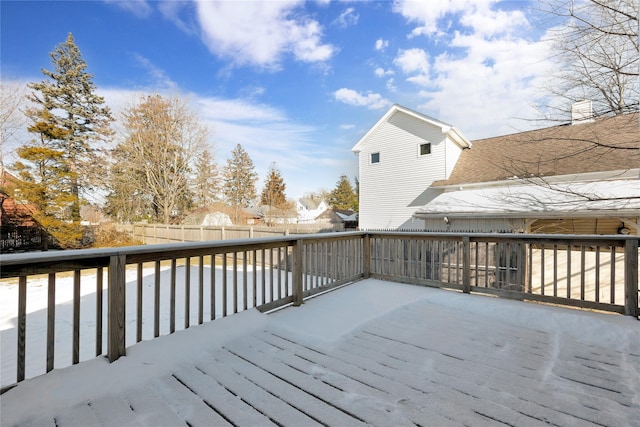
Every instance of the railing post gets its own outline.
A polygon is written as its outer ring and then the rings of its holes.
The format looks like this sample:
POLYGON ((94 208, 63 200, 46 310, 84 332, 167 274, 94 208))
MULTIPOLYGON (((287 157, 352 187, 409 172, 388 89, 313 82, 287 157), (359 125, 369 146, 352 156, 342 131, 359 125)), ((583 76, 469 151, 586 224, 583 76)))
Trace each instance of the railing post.
POLYGON ((369 232, 363 236, 362 245, 363 245, 362 256, 362 270, 363 278, 366 279, 370 277, 370 263, 371 259, 370 242, 370 237, 369 232))
POLYGON ((292 288, 293 304, 295 306, 300 306, 303 302, 303 293, 302 289, 303 281, 303 251, 303 239, 296 239, 292 249, 293 266, 292 264, 292 288))
POLYGON ((638 239, 630 239, 625 241, 625 315, 636 317, 640 316, 640 310, 638 306, 639 303, 638 298, 638 239))
POLYGON ((110 258, 108 281, 109 279, 108 292, 108 342, 107 355, 110 362, 113 362, 126 353, 125 348, 125 303, 126 273, 126 255, 113 255, 110 258))
POLYGON ((19 279, 18 302, 17 333, 17 382, 22 382, 25 378, 25 373, 26 365, 25 361, 26 357, 26 309, 27 287, 27 276, 20 276, 19 279))
POLYGON ((463 254, 463 258, 462 262, 463 266, 463 293, 470 293, 471 274, 470 269, 470 240, 469 236, 462 237, 463 254))

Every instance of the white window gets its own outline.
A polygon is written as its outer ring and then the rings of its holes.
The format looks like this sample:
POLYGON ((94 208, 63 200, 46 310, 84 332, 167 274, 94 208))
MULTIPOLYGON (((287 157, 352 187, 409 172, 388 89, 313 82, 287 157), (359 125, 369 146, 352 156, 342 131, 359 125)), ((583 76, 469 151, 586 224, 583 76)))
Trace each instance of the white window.
POLYGON ((376 153, 371 153, 371 156, 370 161, 372 164, 381 162, 380 161, 380 153, 378 152, 374 152, 376 153))

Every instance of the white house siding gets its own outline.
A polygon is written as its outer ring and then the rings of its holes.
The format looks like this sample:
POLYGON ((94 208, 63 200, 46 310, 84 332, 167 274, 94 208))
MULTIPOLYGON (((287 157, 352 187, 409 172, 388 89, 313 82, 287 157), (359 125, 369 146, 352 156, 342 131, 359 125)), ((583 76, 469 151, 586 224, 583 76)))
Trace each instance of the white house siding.
POLYGON ((436 190, 427 190, 433 181, 446 178, 447 150, 444 134, 439 126, 433 126, 413 117, 397 112, 377 128, 362 145, 359 157, 360 185, 360 209, 359 224, 361 229, 423 228, 423 220, 416 220, 412 216, 415 211, 440 193, 436 190), (426 142, 431 143, 431 155, 419 156, 419 145, 426 142), (380 152, 380 163, 370 164, 371 153, 380 152))
POLYGON ((450 176, 459 157, 462 151, 458 145, 453 142, 448 138, 446 138, 446 142, 445 146, 446 150, 446 159, 445 166, 446 180, 450 176))

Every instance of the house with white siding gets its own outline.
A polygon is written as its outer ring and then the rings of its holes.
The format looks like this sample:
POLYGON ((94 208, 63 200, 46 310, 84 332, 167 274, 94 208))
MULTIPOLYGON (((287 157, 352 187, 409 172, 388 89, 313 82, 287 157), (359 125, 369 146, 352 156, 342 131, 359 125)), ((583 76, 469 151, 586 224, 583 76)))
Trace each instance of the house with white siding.
POLYGON ((469 142, 454 127, 396 104, 377 122, 352 149, 359 155, 360 207, 360 229, 418 229, 428 231, 472 232, 512 232, 598 234, 632 233, 639 234, 640 212, 640 130, 638 113, 617 115, 613 117, 595 118, 590 114, 590 104, 584 102, 577 105, 570 123, 552 127, 469 142))
POLYGON ((391 107, 386 113, 360 140, 352 149, 359 157, 359 183, 360 187, 359 214, 359 225, 361 229, 421 229, 424 222, 413 217, 414 212, 438 194, 429 189, 434 181, 448 179, 462 151, 471 147, 471 143, 456 129, 450 125, 396 104, 391 107))
POLYGON ((312 198, 301 198, 296 201, 296 209, 298 217, 298 224, 312 224, 316 223, 316 219, 326 211, 330 208, 329 207, 324 200, 312 198))

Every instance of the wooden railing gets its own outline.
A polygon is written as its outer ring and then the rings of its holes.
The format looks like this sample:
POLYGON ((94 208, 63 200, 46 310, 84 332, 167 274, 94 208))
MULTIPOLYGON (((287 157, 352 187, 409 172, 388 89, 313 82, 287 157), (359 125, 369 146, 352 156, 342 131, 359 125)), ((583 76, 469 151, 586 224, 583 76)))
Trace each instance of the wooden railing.
POLYGON ((125 354, 127 346, 252 308, 267 311, 290 304, 301 305, 305 297, 363 278, 373 278, 481 293, 610 311, 638 317, 638 236, 584 236, 371 232, 351 232, 129 247, 121 248, 5 255, 1 257, 0 278, 18 287, 15 315, 15 359, 8 358, 6 343, 11 341, 3 338, 3 366, 14 362, 15 381, 8 380, 3 368, 2 387, 51 370, 104 354, 112 361, 125 354), (47 302, 40 314, 28 309, 32 282, 40 289, 46 288, 47 302), (70 303, 56 304, 56 295, 69 285, 73 295, 70 303), (55 347, 56 334, 70 333, 69 349, 55 347), (39 319, 32 328, 29 318, 39 319), (31 351, 39 347, 47 351, 31 351))
POLYGON ((514 299, 529 300, 614 312, 639 317, 638 303, 638 236, 603 236, 503 234, 421 233, 380 232, 369 233, 371 257, 369 269, 371 277, 401 282, 458 289, 467 292, 486 293, 514 299))

